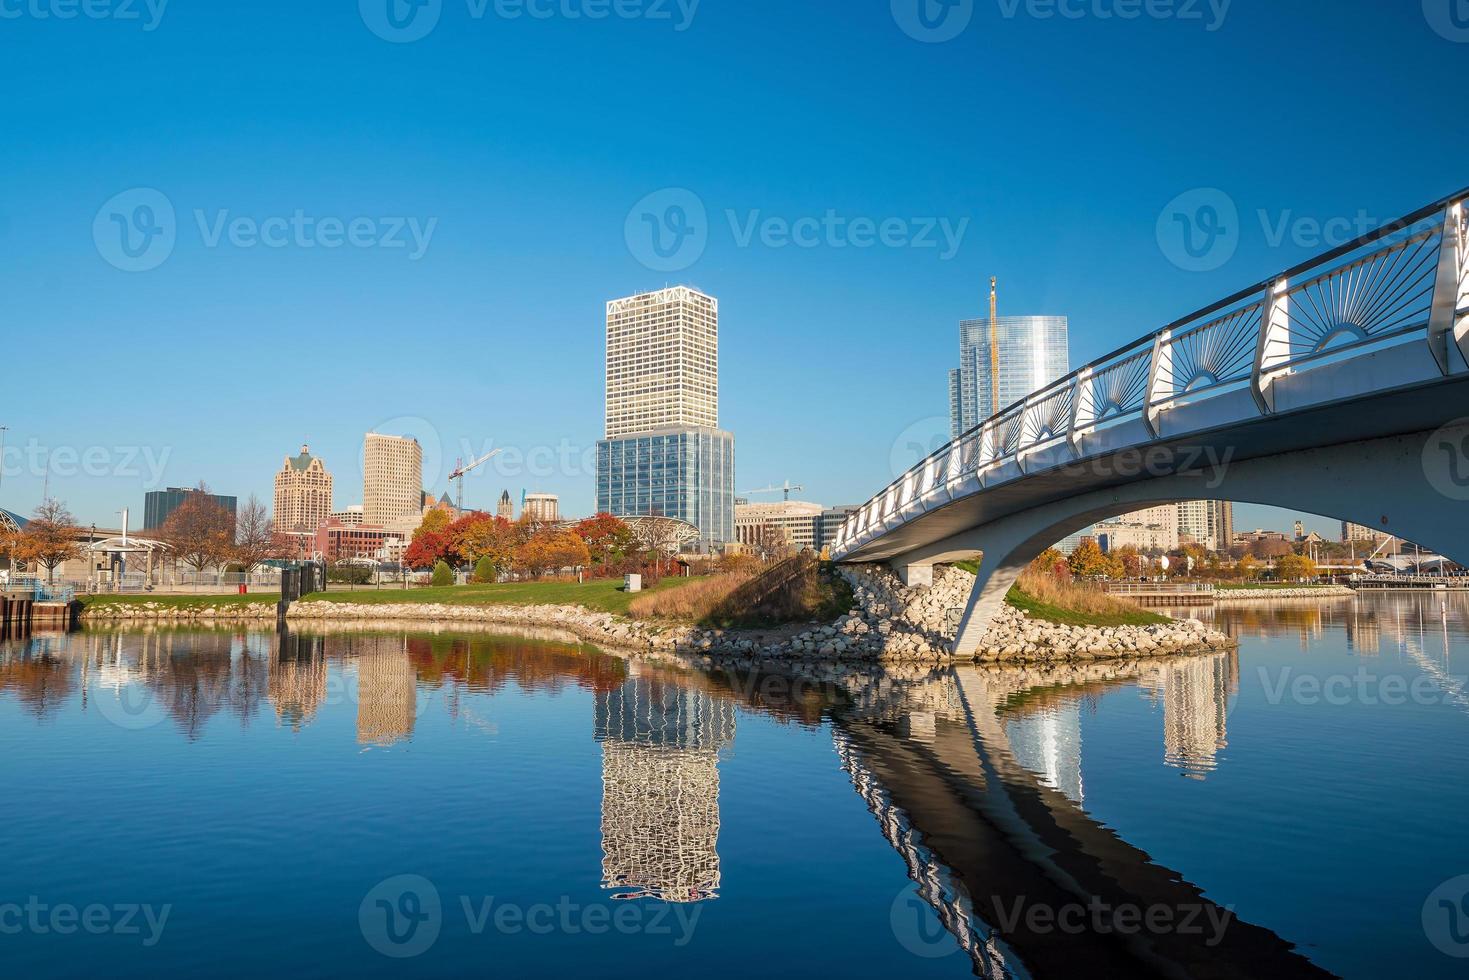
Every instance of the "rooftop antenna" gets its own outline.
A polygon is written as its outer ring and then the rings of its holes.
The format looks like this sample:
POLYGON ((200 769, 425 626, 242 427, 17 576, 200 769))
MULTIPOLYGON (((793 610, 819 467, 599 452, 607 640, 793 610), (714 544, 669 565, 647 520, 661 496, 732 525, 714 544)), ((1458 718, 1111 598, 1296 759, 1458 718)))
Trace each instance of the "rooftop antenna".
POLYGON ((990 379, 992 399, 992 415, 998 415, 1001 409, 999 380, 1000 364, 998 348, 997 299, 997 277, 992 276, 990 281, 989 312, 989 339, 991 372, 990 379))

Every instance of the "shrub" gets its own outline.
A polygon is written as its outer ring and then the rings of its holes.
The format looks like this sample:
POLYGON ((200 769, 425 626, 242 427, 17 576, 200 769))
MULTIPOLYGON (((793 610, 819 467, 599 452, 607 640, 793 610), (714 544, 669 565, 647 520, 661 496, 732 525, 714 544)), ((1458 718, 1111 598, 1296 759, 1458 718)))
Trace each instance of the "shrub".
POLYGON ((486 555, 480 558, 475 567, 473 579, 477 583, 492 583, 496 581, 498 576, 498 569, 490 556, 486 555))
POLYGON ((455 580, 454 574, 446 562, 440 560, 435 564, 431 579, 431 584, 437 587, 450 586, 454 584, 455 580))

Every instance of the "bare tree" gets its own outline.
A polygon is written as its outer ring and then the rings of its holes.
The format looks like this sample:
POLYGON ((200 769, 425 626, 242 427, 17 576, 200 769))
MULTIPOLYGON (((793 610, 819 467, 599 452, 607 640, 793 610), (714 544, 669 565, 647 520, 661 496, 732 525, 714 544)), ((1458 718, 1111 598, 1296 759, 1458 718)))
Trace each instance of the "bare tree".
POLYGON ((168 517, 160 529, 159 536, 173 547, 177 560, 199 572, 227 561, 234 551, 235 537, 234 516, 215 500, 206 484, 201 482, 168 517))
POLYGON ((247 575, 270 559, 283 557, 286 549, 285 543, 276 532, 274 524, 264 504, 253 493, 237 516, 235 527, 235 541, 232 557, 247 575))
POLYGON ((12 553, 18 560, 39 565, 47 570, 48 583, 53 582, 55 570, 68 560, 79 557, 83 553, 80 542, 81 530, 74 517, 62 502, 48 498, 36 510, 24 529, 14 536, 12 553))

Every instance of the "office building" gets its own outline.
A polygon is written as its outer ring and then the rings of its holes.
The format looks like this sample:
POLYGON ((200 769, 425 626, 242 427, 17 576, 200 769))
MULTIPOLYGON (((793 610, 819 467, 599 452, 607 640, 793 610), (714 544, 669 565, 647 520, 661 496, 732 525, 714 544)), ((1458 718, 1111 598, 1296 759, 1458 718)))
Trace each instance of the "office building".
POLYGON ((610 301, 606 308, 606 407, 605 434, 608 438, 669 427, 718 428, 718 300, 688 287, 680 286, 610 301))
POLYGON ((707 551, 734 540, 734 436, 718 429, 718 301, 684 285, 610 301, 606 308, 606 437, 598 443, 596 510, 624 517, 654 515, 683 519, 699 528, 699 548, 707 551))
POLYGON ((962 320, 959 327, 960 367, 949 372, 949 398, 952 435, 956 438, 1002 409, 1069 373, 1068 319, 1063 316, 996 316, 993 326, 996 343, 991 342, 992 325, 988 317, 962 320), (998 378, 992 377, 997 362, 998 378))
POLYGON ((422 515, 423 509, 422 448, 416 439, 368 432, 365 438, 364 457, 363 520, 366 524, 384 526, 422 515))
POLYGON ((286 457, 282 468, 275 476, 273 517, 276 529, 284 534, 301 535, 314 534, 315 529, 332 515, 333 491, 333 479, 321 459, 310 454, 308 446, 302 445, 299 455, 286 457))
POLYGON ((699 529, 698 543, 703 551, 734 541, 734 442, 732 434, 715 429, 679 428, 607 439, 598 442, 596 511, 622 517, 663 516, 685 520, 699 529))
POLYGON ((381 526, 359 523, 347 524, 330 517, 316 528, 312 537, 313 545, 312 550, 328 561, 356 558, 373 558, 386 545, 392 541, 406 541, 412 534, 399 528, 385 528, 381 526))
POLYGON ((821 518, 825 508, 819 504, 791 501, 739 504, 735 506, 735 540, 745 547, 761 549, 769 542, 771 533, 778 535, 787 547, 797 551, 805 549, 817 549, 821 528, 821 518))
POLYGON ((359 525, 363 524, 364 508, 362 504, 353 504, 342 510, 332 512, 328 518, 347 525, 359 525))
POLYGON ((557 494, 543 493, 523 493, 522 500, 522 518, 534 522, 555 522, 559 520, 559 498, 557 494))
MULTIPOLYGON (((172 513, 191 495, 200 492, 196 489, 186 488, 169 488, 159 491, 150 491, 145 494, 144 518, 144 531, 156 530, 162 527, 172 513)), ((206 497, 228 512, 232 521, 237 515, 237 497, 206 493, 206 497)))
POLYGON ((841 528, 850 517, 861 509, 861 505, 839 505, 825 509, 819 517, 817 551, 823 551, 832 546, 841 528))
POLYGON ((1104 552, 1110 553, 1120 548, 1131 546, 1142 552, 1170 552, 1178 549, 1180 540, 1179 509, 1177 504, 1167 504, 1144 509, 1096 526, 1095 531, 1100 546, 1104 552))

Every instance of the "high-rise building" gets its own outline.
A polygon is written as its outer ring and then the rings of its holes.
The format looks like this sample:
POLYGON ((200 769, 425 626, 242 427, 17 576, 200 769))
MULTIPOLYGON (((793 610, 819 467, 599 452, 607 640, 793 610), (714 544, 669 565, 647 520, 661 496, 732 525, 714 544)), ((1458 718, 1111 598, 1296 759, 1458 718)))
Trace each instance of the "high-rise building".
POLYGON ((554 522, 559 520, 559 498, 557 494, 543 493, 525 493, 522 497, 522 517, 532 522, 554 522))
POLYGON ((734 540, 734 436, 718 429, 718 301, 685 285, 610 301, 606 309, 606 438, 598 442, 597 510, 619 516, 666 516, 686 520, 700 529, 699 545, 707 550, 734 540))
POLYGON ((1210 521, 1209 530, 1211 538, 1215 541, 1214 550, 1227 551, 1232 547, 1234 535, 1233 526, 1232 501, 1212 501, 1209 516, 1210 521))
POLYGON ((1216 550, 1216 546, 1213 542, 1210 529, 1210 512, 1214 502, 1205 500, 1190 500, 1177 503, 1177 527, 1181 544, 1196 544, 1208 550, 1216 550))
POLYGON ((986 317, 962 320, 959 327, 960 367, 949 372, 949 397, 952 435, 956 438, 992 415, 1067 374, 1069 370, 1068 319, 1063 316, 1006 316, 995 318, 994 331, 997 341, 992 352, 990 319, 986 317), (997 362, 998 381, 992 377, 997 362))
POLYGON ((606 405, 605 434, 608 438, 668 427, 718 428, 718 300, 688 287, 680 286, 610 301, 606 309, 606 405))
MULTIPOLYGON (((144 530, 150 531, 160 529, 171 514, 191 495, 200 492, 192 488, 168 488, 160 491, 149 491, 145 493, 144 522, 144 530)), ((237 497, 214 494, 205 494, 208 498, 228 512, 232 520, 237 516, 237 497)))
POLYGON ((422 449, 415 438, 368 433, 365 438, 364 458, 363 524, 384 526, 422 515, 423 505, 422 449))
POLYGON ((611 438, 598 442, 596 507, 599 512, 622 517, 661 516, 682 519, 699 529, 699 545, 706 550, 734 541, 734 442, 732 434, 715 429, 671 428, 653 432, 611 438))
POLYGON ((308 446, 302 445, 299 455, 286 457, 282 468, 275 476, 273 519, 277 529, 284 534, 313 535, 318 525, 332 516, 333 479, 321 459, 310 454, 308 446))

